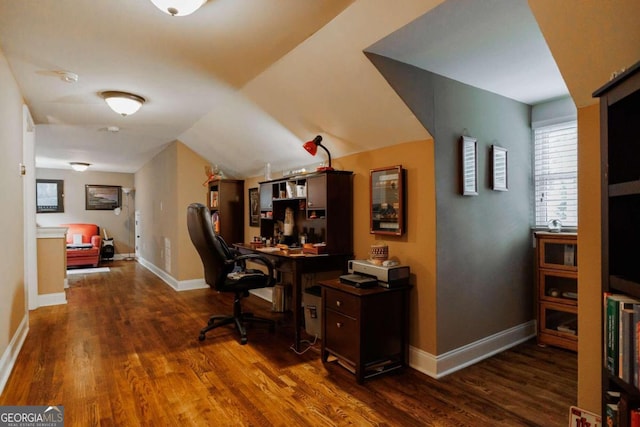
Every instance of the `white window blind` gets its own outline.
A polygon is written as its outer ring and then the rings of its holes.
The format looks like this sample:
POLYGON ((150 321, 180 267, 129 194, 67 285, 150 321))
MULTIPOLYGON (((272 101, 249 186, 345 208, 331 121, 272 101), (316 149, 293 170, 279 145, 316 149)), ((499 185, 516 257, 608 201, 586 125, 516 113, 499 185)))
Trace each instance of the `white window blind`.
POLYGON ((577 227, 577 121, 572 121, 534 129, 534 175, 535 197, 535 227, 546 227, 550 220, 557 219, 561 221, 563 227, 577 227))

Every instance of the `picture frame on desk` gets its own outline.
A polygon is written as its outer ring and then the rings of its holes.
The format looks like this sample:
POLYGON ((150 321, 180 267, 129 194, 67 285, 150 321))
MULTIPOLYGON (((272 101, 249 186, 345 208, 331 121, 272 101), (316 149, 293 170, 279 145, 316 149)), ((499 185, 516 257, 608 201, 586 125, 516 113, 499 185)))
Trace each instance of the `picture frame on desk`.
POLYGON ((259 191, 257 187, 248 189, 249 209, 249 225, 252 227, 258 227, 260 219, 260 206, 259 191))

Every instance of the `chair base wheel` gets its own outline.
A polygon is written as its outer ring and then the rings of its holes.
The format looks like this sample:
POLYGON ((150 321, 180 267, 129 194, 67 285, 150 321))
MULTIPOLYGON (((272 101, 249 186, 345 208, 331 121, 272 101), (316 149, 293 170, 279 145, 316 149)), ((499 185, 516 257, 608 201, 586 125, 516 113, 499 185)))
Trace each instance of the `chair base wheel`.
POLYGON ((247 337, 241 337, 240 342, 241 345, 243 345, 247 344, 248 340, 247 341, 247 337))
POLYGON ((199 341, 204 341, 205 339, 205 334, 200 334, 198 338, 199 341))

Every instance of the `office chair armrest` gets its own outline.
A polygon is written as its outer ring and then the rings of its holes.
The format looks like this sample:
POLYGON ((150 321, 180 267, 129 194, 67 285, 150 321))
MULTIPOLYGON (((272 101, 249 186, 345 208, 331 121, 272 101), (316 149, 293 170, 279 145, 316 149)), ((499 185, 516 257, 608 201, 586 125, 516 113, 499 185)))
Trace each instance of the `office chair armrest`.
POLYGON ((268 258, 260 254, 246 254, 235 257, 235 261, 244 266, 245 261, 248 260, 260 263, 267 267, 269 276, 274 277, 273 272, 274 274, 275 267, 272 261, 268 258))

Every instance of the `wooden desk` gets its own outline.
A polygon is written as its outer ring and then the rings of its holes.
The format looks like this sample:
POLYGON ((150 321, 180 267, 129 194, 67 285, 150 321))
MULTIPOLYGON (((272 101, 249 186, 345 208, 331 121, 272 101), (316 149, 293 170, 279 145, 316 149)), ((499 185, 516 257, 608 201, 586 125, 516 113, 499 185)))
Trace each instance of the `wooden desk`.
POLYGON ((278 251, 272 252, 266 252, 259 249, 253 249, 247 244, 236 244, 232 245, 242 254, 253 253, 258 253, 267 257, 273 262, 277 271, 292 274, 292 309, 294 325, 294 346, 297 352, 301 349, 299 348, 300 340, 300 330, 304 316, 302 308, 302 296, 303 288, 302 275, 306 273, 311 273, 329 271, 336 271, 346 272, 347 265, 347 261, 354 258, 352 254, 327 254, 317 255, 295 256, 286 255, 282 252, 278 251))

